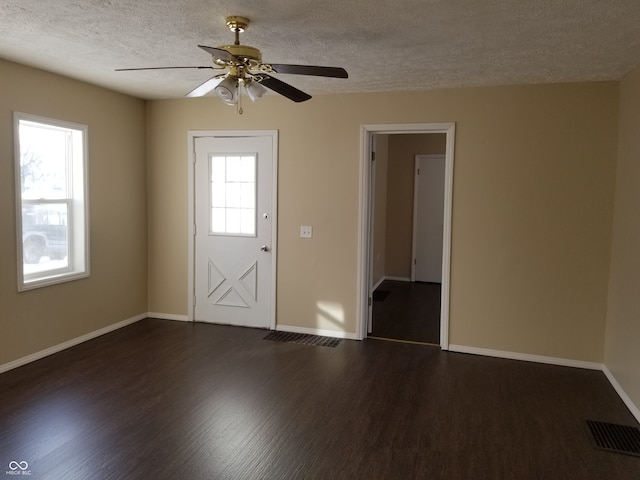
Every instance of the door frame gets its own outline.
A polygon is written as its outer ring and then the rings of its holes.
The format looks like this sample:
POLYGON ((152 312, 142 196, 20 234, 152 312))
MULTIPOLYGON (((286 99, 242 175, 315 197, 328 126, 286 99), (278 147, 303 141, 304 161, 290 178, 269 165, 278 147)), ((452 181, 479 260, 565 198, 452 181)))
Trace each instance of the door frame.
MULTIPOLYGON (((446 165, 446 156, 443 154, 415 154, 414 179, 414 189, 413 212, 412 235, 412 243, 411 266, 410 281, 415 283, 416 271, 417 245, 417 233, 419 220, 418 215, 418 208, 419 204, 418 193, 419 180, 418 169, 419 162, 421 159, 432 160, 444 160, 446 165)), ((443 226, 443 234, 444 232, 444 224, 443 226)))
POLYGON ((373 200, 371 184, 372 166, 371 156, 373 136, 377 134, 411 134, 446 133, 444 218, 443 237, 443 268, 441 298, 440 333, 440 345, 443 350, 449 350, 450 273, 451 253, 451 228, 455 131, 455 122, 443 123, 385 124, 362 124, 360 130, 361 143, 359 199, 358 268, 358 299, 356 313, 356 332, 359 340, 367 337, 367 330, 372 312, 371 257, 372 253, 373 211, 373 200))
POLYGON ((276 326, 277 254, 277 236, 278 224, 277 220, 278 176, 278 130, 196 130, 187 132, 188 164, 188 285, 188 321, 195 321, 195 237, 196 233, 195 214, 195 164, 196 160, 195 143, 196 139, 201 137, 226 138, 257 137, 272 137, 272 186, 271 199, 272 205, 271 210, 271 248, 270 252, 271 264, 271 304, 269 324, 269 330, 275 330, 276 326))

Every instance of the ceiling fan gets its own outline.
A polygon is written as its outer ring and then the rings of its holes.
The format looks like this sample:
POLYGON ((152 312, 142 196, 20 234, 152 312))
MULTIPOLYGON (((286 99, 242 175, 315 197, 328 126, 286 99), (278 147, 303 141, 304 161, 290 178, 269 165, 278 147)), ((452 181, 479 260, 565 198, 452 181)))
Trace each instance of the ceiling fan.
POLYGON ((348 74, 344 68, 336 67, 305 65, 263 63, 261 51, 252 46, 240 44, 239 34, 249 27, 249 19, 239 16, 226 17, 226 24, 235 35, 235 41, 233 45, 223 45, 215 48, 202 45, 197 46, 212 56, 213 66, 186 66, 127 68, 115 69, 120 71, 174 69, 203 69, 224 70, 226 71, 213 76, 186 94, 187 98, 204 96, 212 90, 225 104, 236 105, 241 97, 241 86, 251 100, 255 102, 267 91, 265 87, 290 99, 295 102, 301 102, 311 99, 310 95, 272 76, 279 73, 339 78, 348 78, 348 74))

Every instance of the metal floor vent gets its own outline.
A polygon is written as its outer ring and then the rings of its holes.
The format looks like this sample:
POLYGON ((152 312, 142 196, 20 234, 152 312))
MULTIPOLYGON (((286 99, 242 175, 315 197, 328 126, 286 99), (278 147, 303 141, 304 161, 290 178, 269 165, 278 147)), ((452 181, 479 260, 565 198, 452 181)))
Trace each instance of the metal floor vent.
POLYGON ((612 452, 636 456, 640 456, 640 430, 635 427, 588 420, 586 422, 593 439, 596 448, 612 452))
POLYGON ((271 332, 263 339, 268 340, 301 344, 318 346, 335 347, 339 345, 342 340, 338 338, 328 337, 297 333, 285 332, 271 332))

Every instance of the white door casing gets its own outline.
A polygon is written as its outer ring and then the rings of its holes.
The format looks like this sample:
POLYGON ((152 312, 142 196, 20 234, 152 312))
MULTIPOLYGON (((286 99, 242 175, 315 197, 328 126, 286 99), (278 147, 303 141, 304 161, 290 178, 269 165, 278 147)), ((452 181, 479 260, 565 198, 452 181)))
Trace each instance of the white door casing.
POLYGON ((191 320, 260 328, 275 328, 276 202, 276 171, 277 132, 211 132, 190 132, 193 154, 192 198, 193 238, 190 256, 193 300, 189 313, 191 320))
MULTIPOLYGON (((370 297, 372 302, 374 288, 373 279, 374 254, 375 220, 375 216, 371 215, 367 234, 371 241, 368 257, 368 269, 369 273, 368 288, 369 292, 371 292, 370 297)), ((376 181, 377 163, 375 162, 377 151, 377 137, 373 136, 371 140, 371 171, 369 184, 369 188, 372 201, 375 201, 376 195, 376 181)), ((367 315, 367 333, 370 334, 373 329, 373 308, 370 308, 367 315)))
POLYGON ((412 256, 411 273, 411 281, 442 283, 442 269, 444 205, 445 165, 445 155, 416 155, 415 162, 412 256))
POLYGON ((370 231, 372 208, 372 200, 370 183, 372 170, 370 157, 374 134, 411 134, 446 133, 444 213, 441 304, 440 325, 440 345, 443 350, 449 350, 449 310, 450 288, 451 238, 455 133, 455 123, 410 123, 408 124, 369 124, 361 125, 361 141, 359 199, 359 237, 358 260, 358 299, 356 313, 357 325, 356 330, 357 338, 362 339, 367 337, 368 320, 371 314, 372 294, 370 287, 370 266, 371 244, 370 231))

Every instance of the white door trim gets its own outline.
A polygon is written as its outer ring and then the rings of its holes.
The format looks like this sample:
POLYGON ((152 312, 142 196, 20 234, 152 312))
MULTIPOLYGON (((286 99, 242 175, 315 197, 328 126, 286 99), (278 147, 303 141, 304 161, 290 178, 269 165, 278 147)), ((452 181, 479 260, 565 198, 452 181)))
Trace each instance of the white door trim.
POLYGON ((446 164, 446 160, 445 155, 441 154, 415 154, 414 179, 414 190, 413 213, 412 238, 411 268, 410 281, 415 283, 416 271, 416 265, 415 260, 417 256, 417 241, 418 219, 418 187, 419 183, 418 168, 420 159, 439 160, 445 159, 445 166, 446 164))
POLYGON ((195 163, 196 159, 195 150, 195 139, 202 137, 260 137, 268 136, 272 137, 273 158, 272 179, 272 208, 271 215, 272 229, 271 249, 270 253, 272 273, 272 294, 269 327, 273 331, 276 327, 276 306, 277 274, 276 270, 277 264, 277 210, 278 148, 278 130, 257 130, 235 131, 207 130, 205 131, 188 131, 188 225, 188 317, 188 321, 194 321, 195 277, 195 163))
POLYGON ((407 134, 446 133, 444 222, 443 237, 443 271, 442 280, 440 345, 443 350, 449 349, 450 274, 451 248, 451 227, 453 184, 453 170, 455 135, 455 123, 422 123, 420 124, 369 124, 361 125, 361 140, 359 202, 358 273, 358 299, 356 314, 356 332, 359 339, 367 338, 367 326, 371 310, 370 271, 371 239, 370 231, 372 207, 371 209, 372 194, 370 185, 371 173, 371 159, 372 137, 376 134, 407 134))

